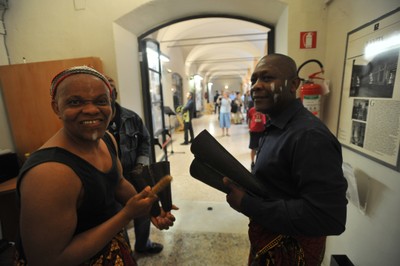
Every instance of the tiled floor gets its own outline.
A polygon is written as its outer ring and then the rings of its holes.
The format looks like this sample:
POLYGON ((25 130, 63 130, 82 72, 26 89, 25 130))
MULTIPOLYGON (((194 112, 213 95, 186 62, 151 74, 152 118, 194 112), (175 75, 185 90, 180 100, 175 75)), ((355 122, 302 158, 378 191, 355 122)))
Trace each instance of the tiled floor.
MULTIPOLYGON (((160 254, 147 257, 138 257, 138 265, 225 265, 234 266, 247 265, 247 258, 249 246, 247 235, 248 218, 230 208, 225 199, 226 195, 204 184, 190 176, 189 167, 194 157, 190 151, 190 146, 183 146, 179 144, 183 141, 183 132, 173 132, 173 144, 174 154, 168 154, 173 180, 172 185, 173 203, 181 209, 173 212, 177 219, 175 225, 167 231, 160 231, 152 227, 151 239, 164 244, 164 249, 160 254)), ((223 136, 218 124, 218 115, 213 114, 202 116, 193 120, 194 131, 196 135, 206 128, 227 150, 247 168, 250 168, 250 151, 248 147, 249 136, 246 124, 236 125, 232 124, 230 131, 230 136, 223 136)), ((133 229, 129 229, 129 233, 133 244, 134 238, 133 229)))

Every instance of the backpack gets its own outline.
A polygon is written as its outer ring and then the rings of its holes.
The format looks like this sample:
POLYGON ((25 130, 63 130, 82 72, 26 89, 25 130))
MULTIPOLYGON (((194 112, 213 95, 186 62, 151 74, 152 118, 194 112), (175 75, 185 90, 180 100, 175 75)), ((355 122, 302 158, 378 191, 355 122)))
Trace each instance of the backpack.
POLYGON ((238 109, 238 105, 237 105, 235 100, 232 100, 231 105, 231 111, 232 113, 236 113, 238 109))

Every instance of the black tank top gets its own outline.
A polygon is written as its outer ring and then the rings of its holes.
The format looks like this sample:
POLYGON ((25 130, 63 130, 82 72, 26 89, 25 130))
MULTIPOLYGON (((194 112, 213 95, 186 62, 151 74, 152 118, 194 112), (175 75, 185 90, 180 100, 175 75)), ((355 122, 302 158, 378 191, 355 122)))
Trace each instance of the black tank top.
MULTIPOLYGON (((57 162, 62 163, 70 167, 80 179, 82 183, 84 194, 82 201, 77 211, 78 220, 75 234, 85 231, 102 223, 117 213, 121 206, 115 199, 115 189, 119 179, 116 161, 116 153, 115 146, 107 132, 103 138, 107 146, 112 158, 112 168, 106 173, 100 171, 85 160, 70 152, 62 148, 56 147, 45 148, 32 153, 21 169, 17 184, 17 190, 18 200, 20 196, 19 186, 26 172, 33 167, 46 162, 57 162)), ((54 176, 55 181, 58 176, 54 176)))

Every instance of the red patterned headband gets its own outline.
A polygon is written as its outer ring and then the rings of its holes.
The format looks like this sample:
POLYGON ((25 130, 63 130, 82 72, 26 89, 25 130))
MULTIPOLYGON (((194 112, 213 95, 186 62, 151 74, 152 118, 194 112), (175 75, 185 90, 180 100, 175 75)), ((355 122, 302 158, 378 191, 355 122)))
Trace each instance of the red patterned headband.
POLYGON ((65 79, 70 76, 77 74, 86 74, 94 76, 101 79, 106 85, 108 88, 110 93, 110 97, 112 97, 113 93, 112 92, 113 90, 107 78, 102 74, 96 70, 90 67, 86 66, 76 66, 65 70, 56 75, 53 79, 51 83, 50 94, 52 99, 54 100, 57 90, 59 84, 65 79))

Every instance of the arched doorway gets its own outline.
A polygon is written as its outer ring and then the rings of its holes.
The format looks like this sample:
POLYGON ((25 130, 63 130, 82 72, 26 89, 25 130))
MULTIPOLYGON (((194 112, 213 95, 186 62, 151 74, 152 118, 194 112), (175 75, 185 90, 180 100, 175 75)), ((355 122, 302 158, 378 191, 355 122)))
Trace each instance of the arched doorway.
MULTIPOLYGON (((116 56, 116 66, 118 70, 118 79, 120 86, 120 96, 122 104, 137 111, 140 115, 144 116, 144 97, 141 90, 142 84, 141 73, 138 62, 142 62, 142 54, 138 53, 140 40, 149 37, 160 42, 161 52, 171 54, 163 49, 166 44, 165 39, 160 39, 159 33, 172 26, 179 26, 183 23, 197 21, 204 19, 224 19, 252 23, 261 27, 266 27, 270 29, 266 48, 269 52, 274 51, 275 42, 279 52, 283 53, 287 52, 287 25, 288 15, 287 8, 288 4, 283 1, 277 0, 268 1, 267 3, 263 0, 252 0, 250 5, 243 1, 219 0, 217 6, 213 0, 196 1, 192 0, 173 0, 173 7, 171 1, 146 1, 139 5, 133 5, 133 9, 115 20, 113 27, 116 56), (279 30, 278 39, 275 38, 275 25, 279 30)), ((249 72, 248 67, 241 69, 232 68, 233 65, 247 65, 252 66, 256 60, 251 56, 242 56, 238 58, 230 58, 224 62, 220 60, 207 63, 213 64, 214 68, 207 72, 202 82, 207 83, 219 70, 230 71, 236 76, 238 71, 249 72), (222 63, 226 63, 232 67, 218 67, 222 63)), ((197 57, 206 49, 195 49, 188 59, 190 66, 198 67, 198 71, 204 71, 206 65, 197 57)), ((182 69, 176 71, 171 67, 169 74, 163 73, 165 77, 170 77, 171 73, 179 73, 182 77, 183 91, 189 90, 190 70, 182 69)), ((225 30, 221 35, 240 35, 244 32, 236 32, 241 28, 235 24, 225 30), (236 31, 232 34, 228 32, 232 30, 236 31)), ((173 102, 170 83, 163 87, 165 93, 170 93, 171 95, 164 97, 167 105, 172 106, 173 102)), ((242 81, 238 82, 236 78, 227 86, 247 86, 242 81)), ((210 29, 218 28, 222 23, 212 21, 210 29)), ((199 48, 204 40, 198 39, 195 45, 199 48)), ((210 95, 214 94, 215 90, 221 90, 213 85, 210 95)), ((240 45, 240 51, 244 51, 243 43, 232 42, 240 45)), ((174 56, 169 64, 173 63, 176 57, 174 56)), ((234 49, 232 45, 226 51, 234 49)), ((188 54, 184 53, 182 57, 186 58, 188 54)), ((208 88, 207 84, 202 88, 208 88)), ((219 36, 208 36, 213 38, 219 36)), ((200 38, 205 36, 195 36, 200 38)), ((198 27, 190 27, 194 29, 198 27)))
MULTIPOLYGON (((201 114, 205 105, 209 105, 206 95, 214 95, 214 91, 209 91, 209 84, 215 82, 217 86, 213 86, 217 91, 228 90, 232 92, 240 92, 244 94, 249 87, 250 74, 257 60, 266 53, 274 52, 274 27, 265 23, 235 16, 198 16, 185 18, 179 21, 173 21, 151 30, 138 37, 139 45, 146 39, 150 38, 156 40, 159 44, 159 55, 166 54, 173 61, 161 66, 167 70, 161 72, 161 89, 165 106, 173 106, 176 110, 177 103, 184 104, 183 95, 189 91, 193 92, 196 112, 195 117, 201 114), (176 83, 187 91, 176 91, 176 83)), ((142 60, 141 65, 143 93, 147 93, 151 89, 148 81, 150 77, 142 74, 149 71, 145 68, 142 60)), ((155 118, 155 113, 151 114, 151 106, 144 105, 146 120, 151 124, 150 117, 155 118)), ((159 159, 159 155, 155 146, 154 156, 159 159)), ((152 132, 156 140, 158 132, 152 132)), ((139 46, 142 55, 146 52, 139 46)), ((167 157, 167 153, 164 149, 165 157, 167 157)), ((145 94, 144 99, 149 98, 145 94)))

